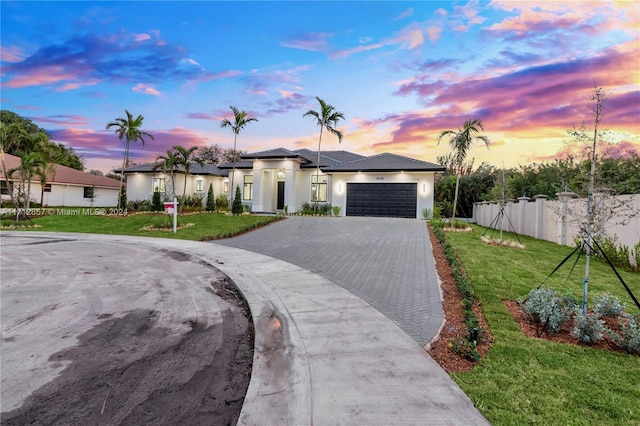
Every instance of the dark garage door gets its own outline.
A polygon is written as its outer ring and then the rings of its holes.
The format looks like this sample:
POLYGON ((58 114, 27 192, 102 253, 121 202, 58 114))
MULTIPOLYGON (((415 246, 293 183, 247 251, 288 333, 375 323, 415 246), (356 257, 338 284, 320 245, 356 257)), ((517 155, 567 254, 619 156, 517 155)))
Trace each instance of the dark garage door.
POLYGON ((409 218, 416 218, 417 198, 417 183, 347 183, 346 216, 353 216, 396 217, 409 218))

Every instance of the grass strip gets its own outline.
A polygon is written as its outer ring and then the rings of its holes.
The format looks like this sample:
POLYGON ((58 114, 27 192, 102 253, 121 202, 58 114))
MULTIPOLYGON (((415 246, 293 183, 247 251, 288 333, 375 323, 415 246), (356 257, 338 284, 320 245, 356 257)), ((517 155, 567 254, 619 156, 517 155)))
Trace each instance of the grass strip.
MULTIPOLYGON (((522 300, 533 289, 539 286, 556 266, 574 249, 520 235, 526 250, 484 244, 479 238, 486 228, 474 226, 475 233, 447 233, 446 237, 458 256, 481 304, 494 340, 491 350, 475 369, 468 372, 451 375, 493 425, 565 425, 640 425, 640 385, 640 357, 631 355, 525 337, 504 304, 503 300, 522 300)), ((638 314, 637 309, 609 266, 593 259, 590 264, 589 301, 593 302, 598 295, 607 293, 627 303, 627 312, 638 314)), ((545 282, 545 286, 581 300, 585 260, 583 255, 571 275, 572 262, 562 267, 545 282)), ((640 294, 640 275, 631 271, 621 270, 620 274, 636 295, 640 294)), ((515 238, 515 234, 506 233, 506 237, 515 238)))
MULTIPOLYGON (((40 227, 23 229, 27 231, 65 232, 93 233, 121 235, 142 236, 181 239, 197 241, 205 241, 232 237, 282 219, 280 216, 239 215, 235 216, 229 216, 219 213, 207 213, 183 215, 178 217, 178 225, 189 223, 193 225, 180 229, 174 234, 171 229, 172 217, 163 213, 151 214, 137 214, 122 216, 112 216, 89 214, 84 214, 88 209, 65 209, 64 214, 41 216, 32 218, 31 222, 40 227), (141 230, 146 227, 159 228, 167 226, 167 230, 141 230)), ((13 220, 2 220, 3 224, 12 225, 13 220)), ((28 225, 30 221, 21 221, 21 224, 28 225)))

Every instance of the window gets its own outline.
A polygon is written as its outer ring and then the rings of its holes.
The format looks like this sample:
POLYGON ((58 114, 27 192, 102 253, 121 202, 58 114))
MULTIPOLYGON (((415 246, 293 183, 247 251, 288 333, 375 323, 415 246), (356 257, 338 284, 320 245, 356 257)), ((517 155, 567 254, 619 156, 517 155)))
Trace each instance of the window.
MULTIPOLYGON (((3 178, 0 182, 0 193, 3 195, 9 195, 9 191, 7 188, 7 181, 4 179, 3 178)), ((9 189, 13 188, 12 187, 12 185, 10 181, 9 183, 9 189)))
POLYGON ((51 184, 45 184, 44 191, 45 192, 51 192, 51 184))
POLYGON ((314 174, 311 178, 311 201, 327 202, 327 175, 322 175, 318 176, 314 174))
POLYGON ((224 183, 223 189, 223 193, 225 193, 225 194, 229 192, 229 183, 230 182, 226 181, 224 183))
POLYGON ((246 175, 248 176, 244 176, 243 195, 243 199, 246 200, 252 200, 253 182, 253 176, 251 175, 246 175))
POLYGON ((83 190, 83 197, 89 199, 94 198, 95 194, 94 187, 92 186, 88 186, 90 187, 84 187, 83 190))
POLYGON ((153 178, 152 185, 152 192, 157 192, 163 194, 165 193, 165 178, 153 178))
POLYGON ((204 191, 203 186, 204 188, 204 182, 202 179, 198 179, 197 181, 196 179, 196 187, 195 191, 198 192, 202 192, 204 191))

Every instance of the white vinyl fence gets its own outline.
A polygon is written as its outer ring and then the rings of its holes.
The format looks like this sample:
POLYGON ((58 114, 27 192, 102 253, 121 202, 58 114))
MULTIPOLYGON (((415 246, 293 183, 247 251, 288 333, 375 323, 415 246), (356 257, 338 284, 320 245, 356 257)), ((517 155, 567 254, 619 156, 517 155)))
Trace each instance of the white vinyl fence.
MULTIPOLYGON (((575 199, 575 194, 566 192, 558 194, 559 200, 549 201, 546 195, 537 195, 532 198, 522 196, 516 200, 507 200, 503 202, 487 202, 475 203, 473 209, 473 221, 481 225, 549 241, 564 245, 573 246, 575 239, 579 237, 579 231, 586 221, 586 199, 575 199)), ((595 211, 599 213, 595 218, 595 222, 603 225, 603 234, 615 241, 617 246, 628 246, 633 259, 633 248, 640 240, 640 194, 612 196, 604 194, 594 194, 595 211)))

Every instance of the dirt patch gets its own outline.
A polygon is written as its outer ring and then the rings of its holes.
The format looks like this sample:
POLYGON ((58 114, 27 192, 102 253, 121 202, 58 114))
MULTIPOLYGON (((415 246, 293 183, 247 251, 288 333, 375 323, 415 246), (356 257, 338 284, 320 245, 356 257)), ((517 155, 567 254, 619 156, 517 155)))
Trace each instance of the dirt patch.
POLYGON ((237 422, 249 383, 253 356, 254 335, 253 326, 246 305, 241 306, 231 284, 226 281, 213 283, 213 291, 227 303, 222 311, 223 322, 208 326, 195 320, 184 320, 184 330, 169 329, 158 323, 159 314, 152 310, 134 310, 119 318, 103 315, 104 321, 80 336, 78 345, 52 355, 49 362, 70 362, 59 376, 30 395, 20 408, 1 414, 0 423, 5 425, 44 424, 94 424, 129 425, 133 424, 232 425, 237 422))
MULTIPOLYGON (((457 336, 464 335, 466 328, 463 315, 462 304, 462 297, 457 289, 454 277, 444 252, 437 238, 428 226, 430 239, 433 250, 437 272, 442 282, 441 287, 443 298, 442 304, 445 316, 445 324, 437 341, 432 343, 428 352, 433 359, 446 371, 450 373, 469 371, 478 363, 466 359, 455 353, 449 345, 457 336)), ((476 300, 472 309, 478 318, 480 326, 484 329, 484 336, 477 348, 480 357, 484 357, 488 352, 493 342, 493 338, 481 308, 476 300)))

